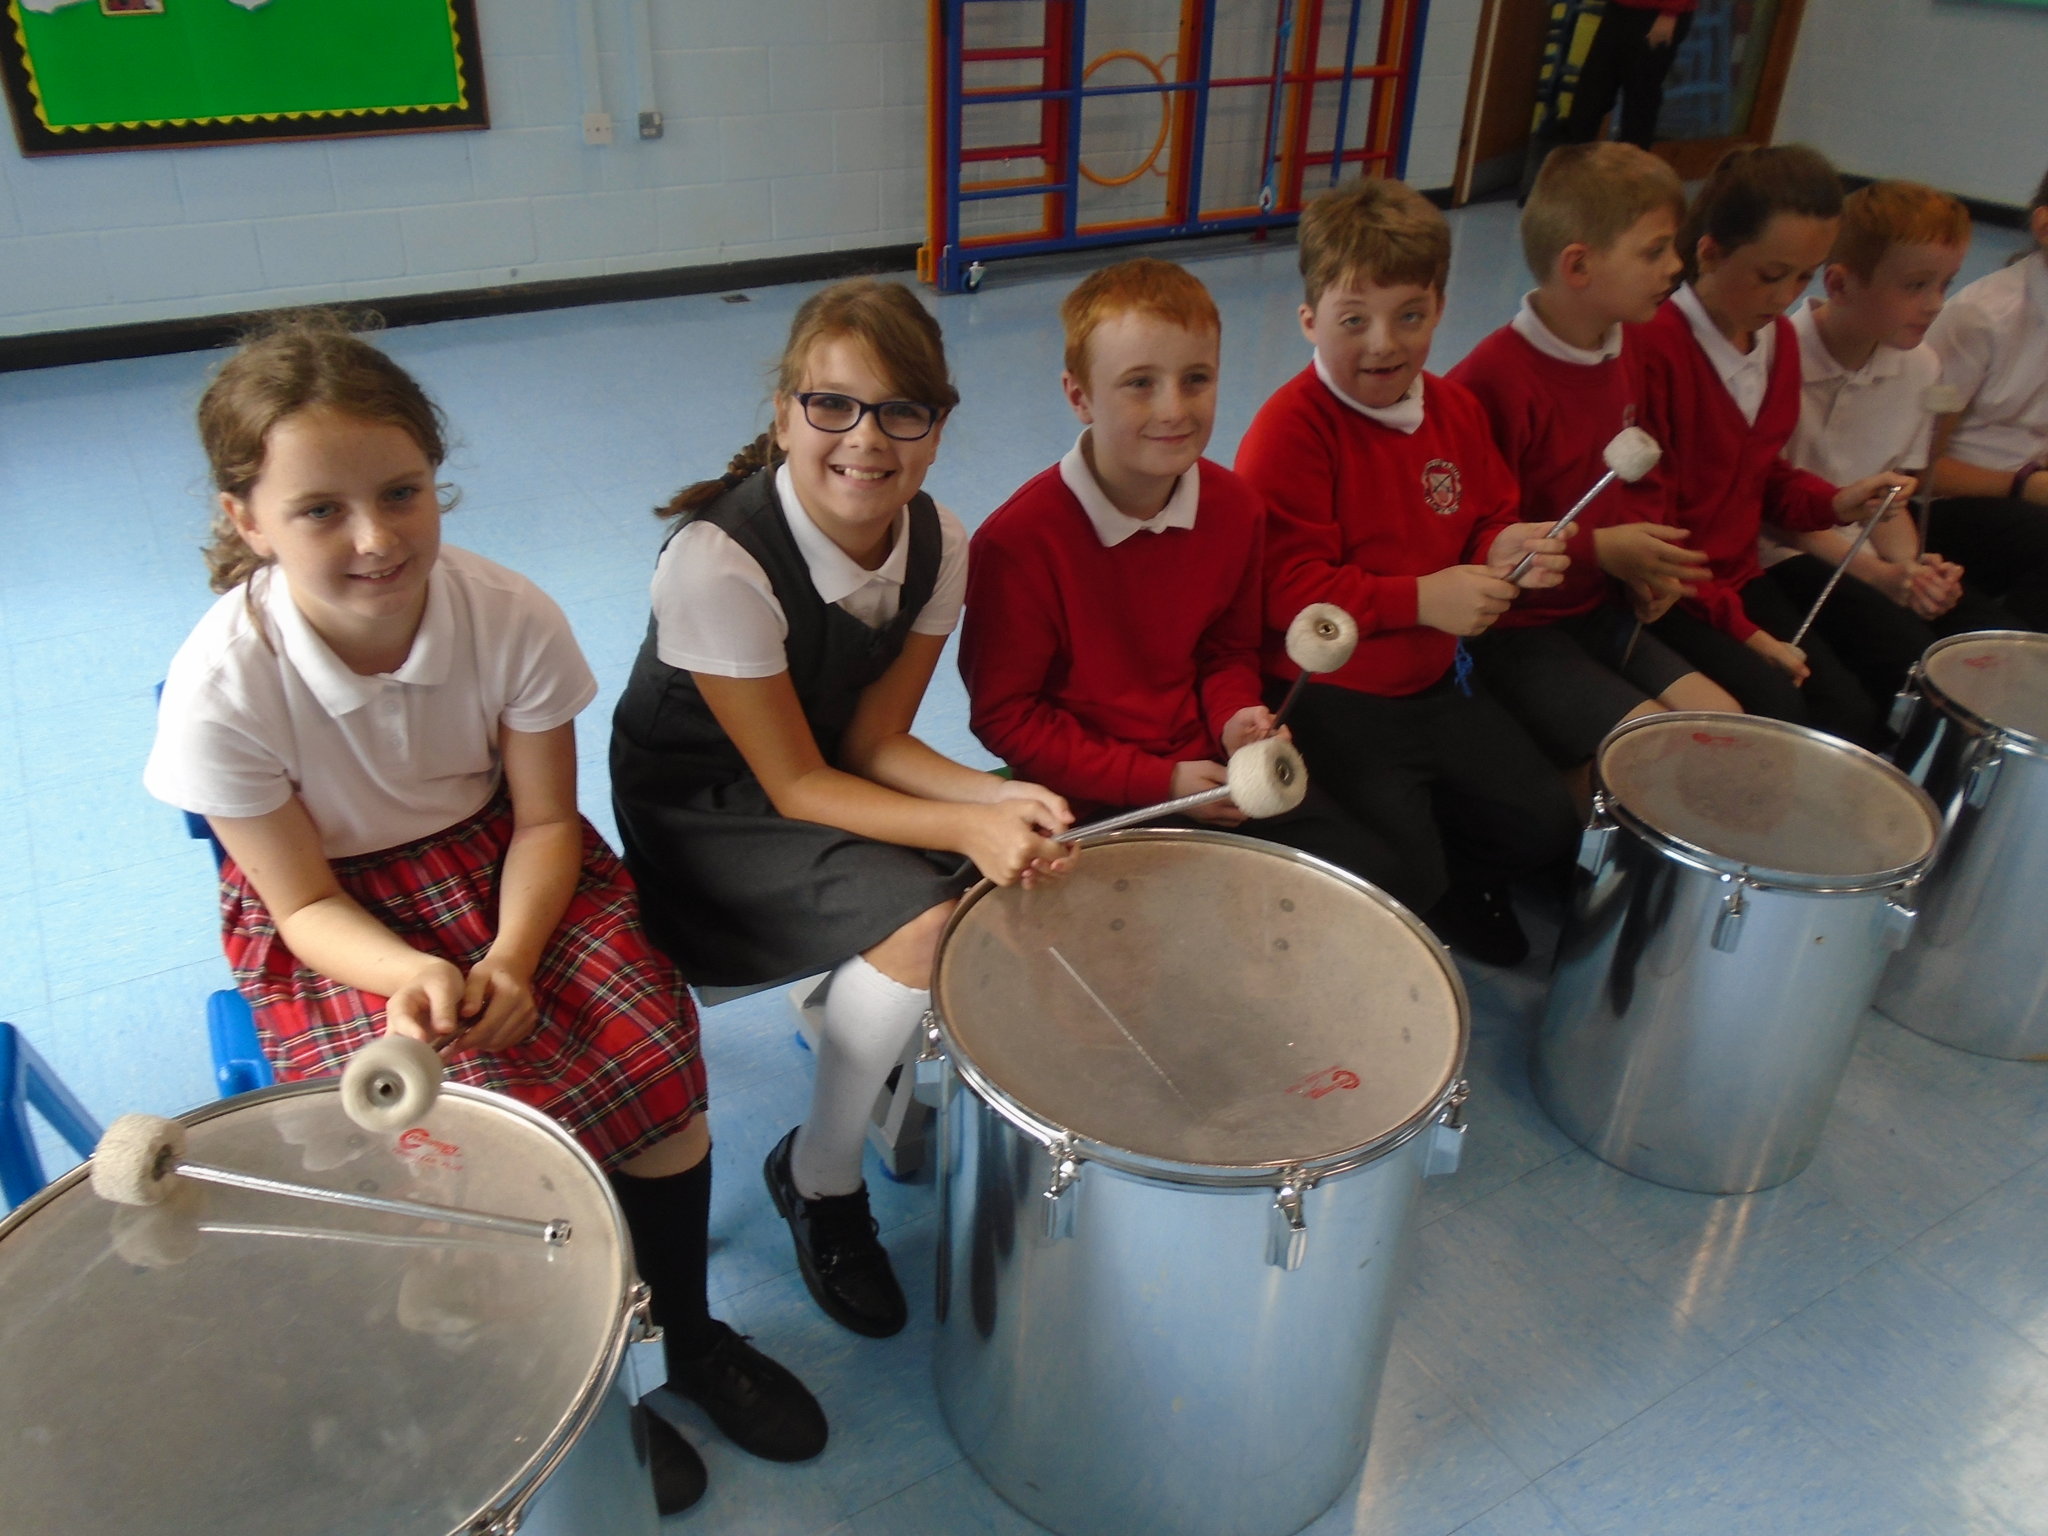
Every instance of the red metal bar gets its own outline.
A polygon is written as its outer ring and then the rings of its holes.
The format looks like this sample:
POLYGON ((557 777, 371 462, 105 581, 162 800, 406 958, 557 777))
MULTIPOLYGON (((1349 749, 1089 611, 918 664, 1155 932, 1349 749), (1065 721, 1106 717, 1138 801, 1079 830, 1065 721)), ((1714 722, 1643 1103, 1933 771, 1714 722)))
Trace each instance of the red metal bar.
POLYGON ((1295 83, 1289 85, 1285 122, 1279 149, 1280 163, 1275 181, 1276 211, 1293 212, 1301 207, 1302 158, 1307 148, 1307 137, 1318 68, 1323 16, 1323 0, 1303 0, 1297 17, 1292 68, 1295 83))
POLYGON ((1050 157, 1050 147, 1041 142, 1037 144, 996 146, 960 150, 960 160, 964 162, 1027 158, 1044 160, 1050 157))
POLYGON ((961 55, 963 64, 1034 59, 1044 60, 1050 57, 1050 51, 1045 46, 1031 47, 1020 46, 978 49, 963 49, 961 55))

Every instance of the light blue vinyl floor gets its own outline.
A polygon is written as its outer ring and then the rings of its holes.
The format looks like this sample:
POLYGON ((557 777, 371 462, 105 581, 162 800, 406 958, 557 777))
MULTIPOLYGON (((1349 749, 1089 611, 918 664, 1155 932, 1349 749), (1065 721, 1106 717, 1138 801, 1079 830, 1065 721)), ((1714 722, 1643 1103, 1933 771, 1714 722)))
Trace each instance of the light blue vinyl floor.
MULTIPOLYGON (((1466 967, 1474 1008, 1471 1128, 1463 1171, 1429 1186, 1368 1466, 1315 1531, 1467 1536, 2048 1536, 2048 1066, 1986 1061, 1940 1047, 1872 1016, 1815 1165, 1786 1188, 1724 1200, 1672 1192, 1619 1175, 1572 1147, 1529 1097, 1524 1061, 1546 981, 1541 957, 1510 973, 1466 967)), ((211 1096, 202 999, 223 982, 208 858, 138 783, 151 729, 151 687, 207 598, 200 559, 203 469, 189 423, 208 359, 180 356, 0 376, 0 1006, 101 1118, 136 1109, 175 1114, 211 1096)), ((458 445, 447 474, 464 492, 446 535, 530 573, 566 607, 606 692, 583 720, 584 803, 609 832, 603 760, 609 710, 641 635, 658 526, 647 510, 682 481, 713 473, 765 422, 764 379, 801 289, 780 289, 446 324, 393 333, 388 344, 450 412, 458 445)), ((947 1438, 929 1386, 932 1188, 874 1180, 886 1236, 919 1307, 904 1335, 875 1343, 835 1328, 809 1304, 757 1173, 766 1148, 803 1113, 809 1074, 780 994, 763 994, 705 1014, 717 1155, 713 1280, 719 1310, 816 1387, 834 1423, 830 1450, 802 1468, 751 1462, 694 1420, 712 1469, 712 1492, 671 1531, 894 1536, 1035 1530, 983 1486, 947 1438)), ((948 428, 931 487, 972 525, 1069 445, 1075 427, 1059 396, 1057 302, 1079 267, 997 268, 982 294, 938 301, 966 402, 948 428)), ((1214 456, 1226 460, 1260 398, 1304 363, 1291 247, 1232 244, 1188 255, 1226 310, 1223 407, 1214 456)), ((1522 288, 1510 207, 1455 215, 1459 252, 1434 363, 1441 370, 1508 315, 1522 288)), ((933 744, 979 763, 956 677, 944 669, 919 724, 933 744)), ((1966 276, 1987 270, 2015 244, 2008 232, 1983 230, 1966 276)))

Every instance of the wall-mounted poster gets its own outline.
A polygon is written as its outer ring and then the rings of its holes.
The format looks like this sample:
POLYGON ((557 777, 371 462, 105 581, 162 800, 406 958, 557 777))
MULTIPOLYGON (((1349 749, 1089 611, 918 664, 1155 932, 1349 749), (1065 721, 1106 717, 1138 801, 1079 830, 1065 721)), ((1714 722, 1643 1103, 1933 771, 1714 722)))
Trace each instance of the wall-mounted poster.
POLYGON ((0 73, 24 154, 254 141, 488 126, 473 0, 0 0, 0 73))

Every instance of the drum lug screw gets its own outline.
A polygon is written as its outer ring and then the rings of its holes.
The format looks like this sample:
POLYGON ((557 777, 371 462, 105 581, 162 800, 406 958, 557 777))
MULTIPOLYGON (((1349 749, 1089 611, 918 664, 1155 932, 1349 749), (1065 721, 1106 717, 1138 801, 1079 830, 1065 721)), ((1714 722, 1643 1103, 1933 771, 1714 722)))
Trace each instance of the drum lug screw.
POLYGON ((1043 1195, 1045 1206, 1045 1236, 1054 1240, 1072 1237, 1078 1196, 1068 1197, 1068 1192, 1079 1179, 1083 1161, 1072 1138, 1063 1137, 1047 1147, 1053 1168, 1043 1195))
POLYGON ((1268 1264, 1290 1271, 1300 1268, 1304 1262, 1308 1236, 1303 1210, 1303 1198, 1316 1181, 1299 1165, 1283 1170, 1282 1181, 1277 1190, 1270 1220, 1267 1258, 1268 1264))
POLYGON ((1982 809, 1988 804, 2003 762, 2003 755, 1995 746, 1981 754, 1970 767, 1965 798, 1968 806, 1974 809, 1982 809))

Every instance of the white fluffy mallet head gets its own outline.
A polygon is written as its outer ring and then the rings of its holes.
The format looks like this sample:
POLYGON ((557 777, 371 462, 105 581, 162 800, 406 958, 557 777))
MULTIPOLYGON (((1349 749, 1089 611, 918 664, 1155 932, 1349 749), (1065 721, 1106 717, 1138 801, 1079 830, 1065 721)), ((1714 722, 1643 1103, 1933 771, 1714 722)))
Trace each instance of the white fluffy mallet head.
POLYGON ((1227 764, 1227 784, 1232 801, 1251 819, 1265 819, 1295 809, 1304 799, 1308 783, 1305 765, 1298 751, 1286 739, 1277 736, 1260 739, 1239 749, 1227 764))
POLYGON ((126 1114, 113 1121, 98 1143, 89 1164, 89 1179, 96 1193, 110 1202, 126 1205, 151 1205, 162 1201, 175 1184, 177 1163, 186 1148, 186 1129, 176 1121, 144 1114, 126 1114))
POLYGON ((1625 428, 1609 441, 1603 451, 1604 462, 1623 482, 1636 483, 1651 471, 1661 459, 1662 451, 1660 444, 1642 428, 1630 426, 1625 428))
POLYGON ((1954 385, 1938 383, 1928 387, 1923 396, 1923 409, 1934 415, 1952 415, 1962 412, 1968 403, 1962 391, 1954 385))
POLYGON ((443 1076, 442 1061, 431 1046, 407 1036, 386 1033, 354 1053, 343 1071, 340 1086, 340 1104, 348 1120, 370 1132, 398 1131, 419 1124, 436 1102, 443 1076))
POLYGON ((1286 655, 1305 673, 1323 674, 1339 670, 1351 659, 1358 640, 1358 625, 1348 612, 1334 604, 1316 603, 1304 607, 1289 625, 1285 641, 1286 655))

